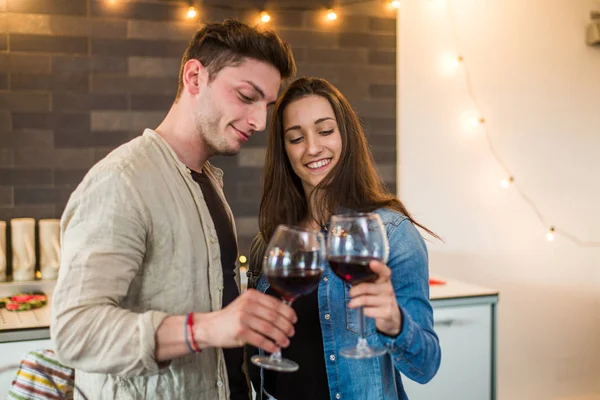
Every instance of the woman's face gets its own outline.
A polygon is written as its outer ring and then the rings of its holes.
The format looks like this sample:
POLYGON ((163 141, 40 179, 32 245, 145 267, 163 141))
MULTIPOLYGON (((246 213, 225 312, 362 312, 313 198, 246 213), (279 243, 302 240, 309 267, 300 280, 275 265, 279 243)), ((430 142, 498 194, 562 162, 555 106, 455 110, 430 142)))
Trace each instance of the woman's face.
POLYGON ((300 179, 304 187, 305 195, 309 195, 317 184, 333 169, 340 159, 342 148, 342 141, 333 109, 327 99, 316 95, 312 95, 293 101, 283 110, 283 119, 284 143, 287 156, 294 171, 300 179))

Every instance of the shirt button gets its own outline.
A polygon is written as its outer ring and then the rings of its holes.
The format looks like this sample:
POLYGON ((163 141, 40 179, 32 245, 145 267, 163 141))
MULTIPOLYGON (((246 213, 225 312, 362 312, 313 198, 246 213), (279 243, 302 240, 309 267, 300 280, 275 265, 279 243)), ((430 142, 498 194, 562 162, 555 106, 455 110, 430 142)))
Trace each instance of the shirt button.
POLYGON ((336 399, 341 399, 341 395, 342 394, 338 393, 335 395, 336 399))
POLYGON ((218 382, 217 380, 217 386, 219 387, 223 387, 223 382, 219 380, 218 382))
POLYGON ((331 361, 335 361, 336 358, 335 355, 331 354, 333 355, 330 355, 329 357, 331 361))
POLYGON ((216 237, 212 236, 211 235, 211 240, 210 238, 211 243, 215 244, 217 241, 216 237))
POLYGON ((191 174, 191 169, 187 168, 186 167, 186 172, 189 174, 191 174))
POLYGON ((324 316, 326 320, 329 320, 330 318, 330 314, 325 314, 324 316))
POLYGON ((324 282, 328 282, 328 277, 324 277, 323 281, 324 279, 324 282))

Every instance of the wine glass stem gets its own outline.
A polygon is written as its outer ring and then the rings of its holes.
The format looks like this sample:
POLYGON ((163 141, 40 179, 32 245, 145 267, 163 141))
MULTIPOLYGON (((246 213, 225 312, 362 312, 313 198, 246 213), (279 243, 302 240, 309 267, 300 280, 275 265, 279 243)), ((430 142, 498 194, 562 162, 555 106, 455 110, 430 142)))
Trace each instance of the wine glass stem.
MULTIPOLYGON (((282 358, 281 352, 281 348, 279 346, 277 350, 270 355, 269 359, 273 361, 280 361, 282 358)), ((289 300, 282 299, 282 302, 287 305, 291 307, 292 303, 292 301, 287 301, 289 300)))
POLYGON ((365 336, 365 323, 364 310, 362 305, 358 310, 359 316, 358 321, 359 327, 360 337, 357 344, 357 348, 359 349, 363 349, 367 347, 368 347, 368 345, 365 336))
POLYGON ((275 361, 280 361, 282 357, 281 354, 281 350, 279 347, 276 352, 272 353, 269 358, 270 360, 275 361))

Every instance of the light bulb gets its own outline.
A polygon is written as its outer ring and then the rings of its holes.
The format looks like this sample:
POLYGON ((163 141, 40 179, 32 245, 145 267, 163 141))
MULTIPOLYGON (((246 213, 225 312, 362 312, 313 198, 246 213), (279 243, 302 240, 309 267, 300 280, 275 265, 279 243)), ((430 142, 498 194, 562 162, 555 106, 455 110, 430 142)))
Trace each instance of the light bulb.
POLYGON ((269 22, 271 18, 269 14, 265 11, 262 11, 260 15, 260 18, 263 23, 265 23, 269 22))
POLYGON ((453 59, 452 64, 455 68, 458 68, 464 60, 462 56, 461 57, 460 55, 453 59))
POLYGON ((502 180, 501 182, 501 186, 506 189, 508 189, 510 185, 514 180, 514 179, 512 176, 502 180))
POLYGON ((197 13, 197 12, 194 6, 192 4, 188 9, 187 14, 187 18, 192 18, 196 17, 197 13))
POLYGON ((554 241, 555 235, 555 228, 551 226, 546 236, 547 240, 550 242, 554 241))
POLYGON ((240 255, 239 257, 239 261, 242 265, 243 264, 247 262, 247 257, 243 255, 240 255))
POLYGON ((472 120, 472 124, 473 126, 477 126, 485 123, 485 119, 480 117, 481 118, 473 118, 472 120))
POLYGON ((327 12, 327 19, 331 21, 335 20, 337 19, 337 15, 333 9, 328 9, 327 12))
POLYGON ((397 9, 400 8, 400 1, 398 0, 394 0, 390 2, 390 4, 392 7, 397 9))
POLYGON ((462 56, 458 56, 453 52, 451 53, 443 54, 441 57, 441 65, 443 74, 449 76, 455 75, 459 69, 463 60, 462 56))

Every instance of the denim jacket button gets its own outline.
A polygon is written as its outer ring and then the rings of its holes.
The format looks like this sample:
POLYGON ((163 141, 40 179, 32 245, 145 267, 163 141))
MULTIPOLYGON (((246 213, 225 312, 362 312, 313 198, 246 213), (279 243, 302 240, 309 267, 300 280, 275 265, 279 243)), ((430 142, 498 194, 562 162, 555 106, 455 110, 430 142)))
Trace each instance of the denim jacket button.
POLYGON ((333 355, 330 355, 329 357, 331 361, 335 361, 336 358, 335 355, 331 354, 333 355))
POLYGON ((327 321, 328 320, 330 319, 330 314, 325 314, 324 317, 327 321))
POLYGON ((328 282, 328 277, 324 277, 323 280, 324 282, 328 282))
POLYGON ((342 394, 338 393, 335 395, 336 399, 341 399, 341 395, 342 394))

